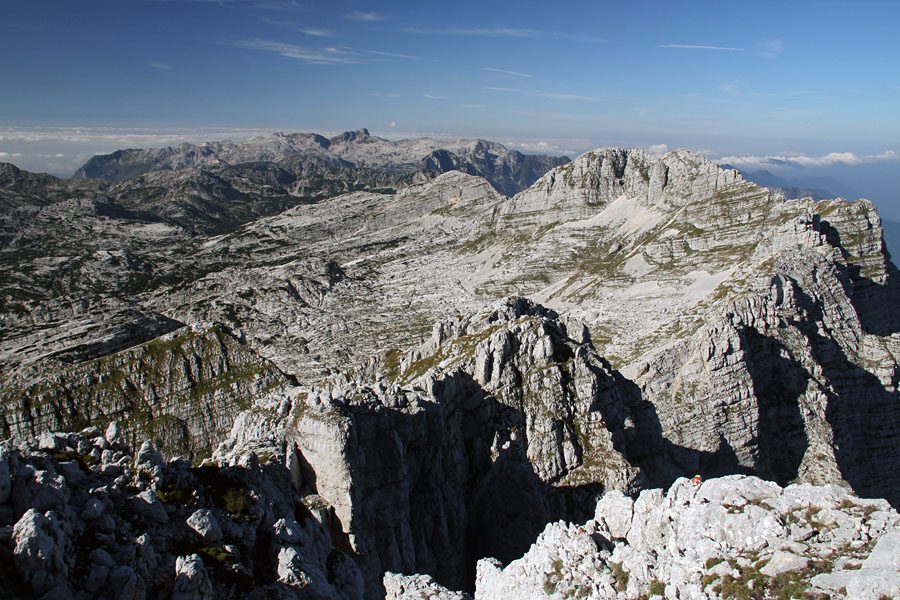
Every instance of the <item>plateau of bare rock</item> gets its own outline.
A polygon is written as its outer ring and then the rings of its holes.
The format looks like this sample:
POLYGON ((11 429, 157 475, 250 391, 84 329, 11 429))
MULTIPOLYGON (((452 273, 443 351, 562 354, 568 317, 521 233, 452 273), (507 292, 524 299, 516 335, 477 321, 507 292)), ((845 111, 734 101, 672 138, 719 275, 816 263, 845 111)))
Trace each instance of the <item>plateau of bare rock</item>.
MULTIPOLYGON (((126 151, 88 163, 109 179, 56 179, 4 167, 0 174, 0 391, 3 433, 10 449, 37 438, 61 452, 96 453, 78 438, 55 439, 52 432, 111 426, 108 443, 152 441, 164 461, 177 455, 232 466, 271 461, 289 487, 294 513, 266 512, 264 538, 285 541, 260 569, 240 561, 263 587, 281 582, 301 597, 408 597, 421 592, 448 598, 583 594, 593 597, 733 597, 740 585, 862 597, 895 594, 896 569, 889 560, 900 490, 900 276, 884 246, 881 219, 870 202, 786 197, 683 149, 655 156, 638 150, 598 149, 556 167, 535 158, 529 166, 488 143, 387 142, 358 130, 330 139, 301 135, 153 151, 126 151), (513 195, 498 182, 527 170, 537 179, 513 195), (315 514, 317 534, 294 529, 305 526, 299 505, 315 514), (670 520, 694 523, 698 533, 671 530, 670 520), (313 559, 302 548, 306 536, 318 536, 313 559), (748 534, 741 518, 769 525, 748 534)), ((202 598, 221 590, 220 572, 195 547, 165 555, 173 594, 202 598)), ((201 503, 184 520, 208 548, 230 543, 224 515, 201 503)), ((21 523, 24 537, 43 531, 60 547, 76 539, 47 507, 21 523)), ((54 571, 39 576, 42 594, 84 572, 61 551, 54 571)), ((48 464, 28 458, 56 507, 71 501, 48 464)), ((142 518, 162 522, 163 514, 148 495, 142 518)), ((109 572, 125 565, 149 581, 133 562, 118 560, 109 572)), ((32 569, 26 543, 18 569, 32 569)), ((133 581, 121 569, 115 582, 133 581)))

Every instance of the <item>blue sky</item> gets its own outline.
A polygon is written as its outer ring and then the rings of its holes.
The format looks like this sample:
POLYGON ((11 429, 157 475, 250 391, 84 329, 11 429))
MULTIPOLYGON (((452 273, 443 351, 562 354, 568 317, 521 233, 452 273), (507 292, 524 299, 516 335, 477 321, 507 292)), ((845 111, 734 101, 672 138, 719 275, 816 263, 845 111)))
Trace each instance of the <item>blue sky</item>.
POLYGON ((336 132, 363 127, 390 138, 424 135, 489 138, 524 150, 574 154, 596 146, 688 148, 750 168, 765 167, 788 176, 813 169, 866 165, 885 175, 887 183, 900 169, 900 2, 823 0, 792 2, 681 1, 607 2, 460 1, 456 3, 235 1, 176 0, 93 2, 4 0, 0 6, 0 158, 30 169, 69 174, 91 154, 129 146, 158 146, 189 140, 236 138, 274 131, 336 132))

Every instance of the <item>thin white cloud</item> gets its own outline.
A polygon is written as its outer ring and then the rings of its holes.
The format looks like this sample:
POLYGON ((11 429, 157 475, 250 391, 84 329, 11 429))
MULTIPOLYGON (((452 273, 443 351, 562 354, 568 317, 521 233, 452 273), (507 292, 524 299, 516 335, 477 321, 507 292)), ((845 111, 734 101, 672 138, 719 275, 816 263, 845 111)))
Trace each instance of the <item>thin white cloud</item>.
POLYGON ((478 109, 485 108, 485 104, 470 103, 466 103, 468 104, 463 104, 459 105, 463 108, 470 109, 478 109))
POLYGON ((891 161, 900 160, 900 153, 892 150, 888 150, 879 154, 859 155, 852 152, 834 152, 818 157, 802 154, 788 153, 780 155, 758 156, 724 156, 718 159, 717 162, 730 164, 748 169, 806 167, 826 167, 840 164, 849 165, 857 165, 880 161, 891 161))
POLYGON ((657 145, 652 145, 647 148, 648 152, 655 154, 660 154, 664 153, 668 151, 668 144, 655 144, 657 145))
POLYGON ((368 93, 370 96, 386 98, 400 98, 402 95, 395 93, 373 92, 368 93))
POLYGON ((420 26, 399 28, 400 32, 407 33, 433 35, 448 35, 478 37, 519 38, 553 37, 576 42, 589 43, 598 43, 606 41, 595 36, 584 34, 574 34, 567 32, 525 28, 495 27, 479 27, 461 28, 457 27, 435 28, 420 26))
POLYGON ((380 13, 368 11, 362 11, 359 10, 343 15, 346 20, 361 22, 377 22, 389 20, 390 16, 380 13))
POLYGON ((321 28, 298 28, 297 31, 306 35, 318 37, 335 37, 335 34, 331 31, 327 29, 321 28))
POLYGON ((488 90, 511 93, 515 93, 527 96, 536 97, 541 97, 553 99, 597 101, 600 97, 583 95, 535 90, 489 86, 484 89, 488 90))
POLYGON ((728 51, 739 51, 743 48, 709 45, 678 44, 663 44, 656 47, 661 48, 689 49, 698 50, 728 51))
POLYGON ((426 93, 422 95, 427 99, 434 100, 448 100, 447 96, 441 95, 435 95, 426 93))
POLYGON ((824 92, 813 90, 791 90, 763 91, 754 91, 746 89, 743 80, 739 79, 735 79, 718 85, 718 89, 725 94, 732 96, 742 96, 751 98, 770 99, 787 99, 798 98, 825 93, 824 92))
POLYGON ((0 158, 12 158, 21 157, 22 153, 15 152, 17 153, 0 152, 0 158))
POLYGON ((277 1, 271 1, 257 2, 254 8, 276 11, 283 11, 287 12, 299 10, 305 10, 310 7, 308 5, 291 0, 277 1))
POLYGON ((526 73, 497 68, 491 67, 482 67, 482 70, 503 74, 516 77, 525 78, 529 78, 533 79, 534 75, 526 73))
POLYGON ((287 12, 292 11, 305 10, 309 7, 305 4, 299 3, 294 0, 151 0, 158 2, 178 2, 208 4, 215 4, 223 8, 257 9, 287 12))
POLYGON ((718 87, 721 91, 729 95, 736 96, 740 93, 741 80, 732 80, 732 81, 721 84, 718 87))
POLYGON ((129 147, 140 147, 145 148, 163 145, 175 144, 185 141, 197 142, 210 140, 241 139, 275 133, 275 129, 212 128, 182 129, 114 128, 74 126, 70 127, 42 127, 28 128, 12 127, 0 128, 4 143, 31 144, 90 144, 104 148, 119 149, 129 147))
POLYGON ((771 59, 777 58, 784 50, 784 44, 781 40, 775 39, 768 39, 760 41, 757 45, 758 54, 764 58, 771 59))
POLYGON ((151 61, 147 64, 152 68, 160 70, 170 71, 174 68, 171 65, 157 61, 151 61))
POLYGON ((526 28, 440 28, 408 27, 400 30, 406 33, 412 33, 432 35, 451 35, 481 37, 538 37, 544 35, 546 31, 526 28))
POLYGON ((507 139, 501 142, 506 147, 528 153, 533 153, 557 155, 568 155, 570 156, 580 154, 581 150, 574 149, 579 146, 588 147, 596 147, 596 144, 588 143, 585 146, 583 140, 566 139, 514 139, 507 139))
POLYGON ((422 57, 397 53, 388 52, 382 51, 368 50, 364 50, 364 52, 371 54, 383 56, 400 58, 412 60, 422 60, 422 57))
POLYGON ((229 45, 238 48, 277 53, 281 56, 298 60, 308 64, 357 64, 362 62, 358 54, 345 48, 313 48, 283 43, 276 41, 257 39, 231 41, 229 45))

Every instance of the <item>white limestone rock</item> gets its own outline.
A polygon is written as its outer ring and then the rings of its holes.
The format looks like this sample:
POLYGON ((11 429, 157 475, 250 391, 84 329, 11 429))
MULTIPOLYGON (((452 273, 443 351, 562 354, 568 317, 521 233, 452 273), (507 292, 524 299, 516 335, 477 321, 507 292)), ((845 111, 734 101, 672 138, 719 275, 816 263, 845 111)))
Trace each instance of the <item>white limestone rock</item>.
POLYGON ((121 425, 118 421, 113 421, 109 423, 105 433, 104 437, 109 444, 115 444, 119 442, 122 434, 122 430, 121 425))
POLYGON ((786 551, 778 550, 772 556, 768 563, 760 569, 761 574, 771 577, 775 577, 785 572, 805 569, 809 562, 809 559, 786 551))
POLYGON ((179 556, 175 563, 175 582, 172 596, 173 600, 213 600, 213 587, 199 555, 194 554, 187 556, 179 556))
POLYGON ((731 476, 700 482, 678 479, 666 494, 643 492, 631 508, 613 493, 598 502, 597 518, 580 527, 558 523, 549 525, 525 556, 505 566, 489 558, 479 561, 475 597, 479 600, 552 597, 622 598, 664 593, 666 598, 718 598, 715 588, 728 577, 730 588, 759 594, 774 593, 777 586, 790 581, 839 598, 878 598, 895 596, 900 585, 900 564, 896 558, 900 517, 893 509, 881 515, 875 508, 879 503, 857 498, 836 486, 817 487, 806 484, 783 488, 755 477, 731 476), (606 524, 616 510, 632 522, 626 539, 612 537, 606 524), (781 522, 812 525, 816 532, 802 543, 792 541, 791 530, 781 522), (850 521, 856 524, 848 538, 838 535, 850 521), (741 568, 749 569, 753 580, 741 578, 741 568), (751 574, 759 563, 764 562, 757 575, 751 574))
POLYGON ((198 509, 192 513, 186 522, 188 526, 198 534, 205 542, 212 543, 219 542, 222 538, 222 529, 213 511, 206 509, 198 509))
POLYGON ((471 600, 471 596, 463 592, 454 592, 436 583, 429 575, 406 575, 387 572, 384 574, 385 600, 471 600))
POLYGON ((594 519, 598 524, 605 525, 606 530, 614 538, 626 538, 630 529, 633 515, 634 500, 620 491, 616 490, 611 490, 604 495, 597 504, 594 519))
POLYGON ((67 583, 71 564, 71 542, 59 515, 52 511, 46 515, 33 508, 29 508, 15 524, 12 537, 14 562, 20 574, 29 583, 36 594, 40 596, 54 588, 67 583))

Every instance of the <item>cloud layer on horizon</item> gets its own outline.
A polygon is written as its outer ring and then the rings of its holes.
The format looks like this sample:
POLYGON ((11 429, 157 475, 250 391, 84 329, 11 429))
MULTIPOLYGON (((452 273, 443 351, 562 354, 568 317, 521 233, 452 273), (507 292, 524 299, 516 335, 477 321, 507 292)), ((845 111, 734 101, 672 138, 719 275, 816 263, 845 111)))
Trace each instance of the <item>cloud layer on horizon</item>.
POLYGON ((722 156, 716 162, 730 164, 738 167, 759 169, 814 168, 828 167, 841 164, 854 166, 872 162, 900 160, 900 153, 892 150, 888 150, 879 154, 859 155, 852 152, 834 152, 818 157, 797 153, 788 153, 780 155, 758 156, 722 156))

